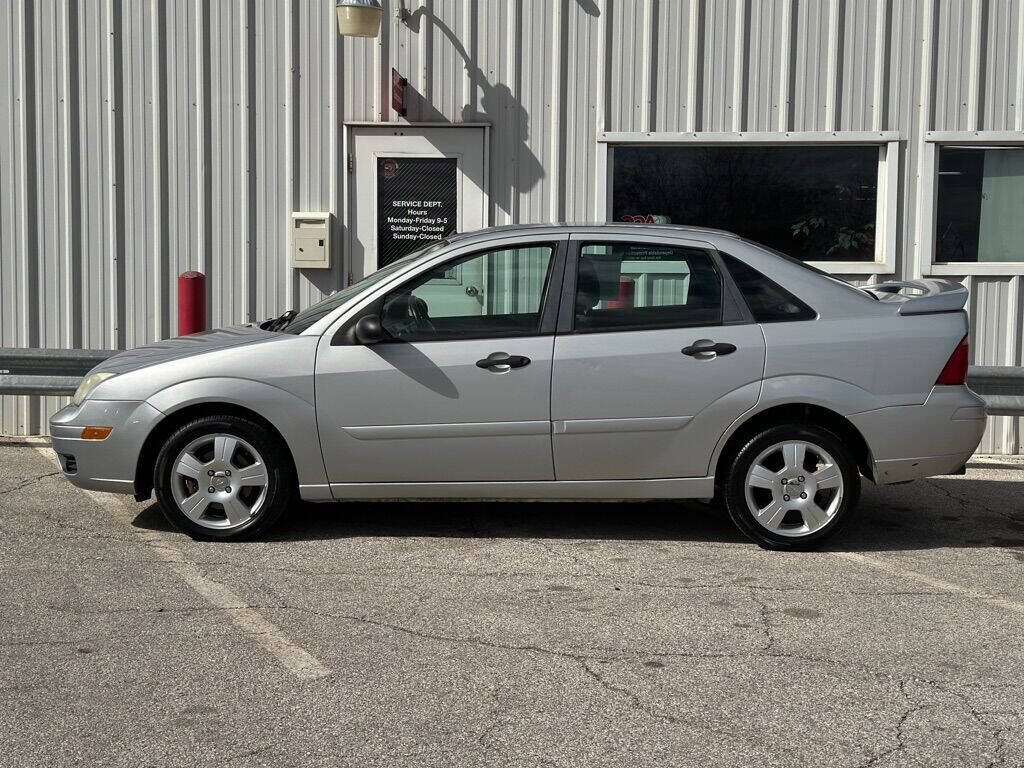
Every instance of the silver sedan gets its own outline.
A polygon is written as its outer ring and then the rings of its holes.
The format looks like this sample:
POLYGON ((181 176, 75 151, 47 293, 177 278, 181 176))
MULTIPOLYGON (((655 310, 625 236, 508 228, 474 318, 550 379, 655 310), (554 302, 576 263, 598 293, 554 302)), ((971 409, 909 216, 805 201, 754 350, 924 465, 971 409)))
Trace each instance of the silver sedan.
POLYGON ((796 548, 819 542, 840 528, 856 506, 862 476, 881 485, 960 470, 979 442, 985 426, 984 402, 964 385, 968 361, 966 291, 961 285, 932 279, 856 288, 799 262, 724 232, 670 226, 602 225, 496 228, 450 238, 385 266, 363 280, 298 313, 290 311, 273 320, 165 341, 118 354, 88 374, 71 404, 50 420, 53 443, 66 476, 80 487, 156 497, 171 523, 194 535, 221 538, 260 534, 276 522, 297 497, 312 501, 384 498, 614 499, 717 498, 743 532, 765 547, 796 548))

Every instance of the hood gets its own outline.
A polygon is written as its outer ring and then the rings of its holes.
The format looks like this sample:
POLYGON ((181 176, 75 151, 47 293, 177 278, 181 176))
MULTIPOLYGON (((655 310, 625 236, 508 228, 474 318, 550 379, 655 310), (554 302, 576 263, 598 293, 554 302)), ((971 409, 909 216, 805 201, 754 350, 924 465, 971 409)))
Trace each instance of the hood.
POLYGON ((107 371, 121 374, 156 364, 238 346, 291 338, 291 336, 277 332, 265 331, 254 325, 241 325, 169 339, 118 353, 94 368, 94 372, 107 371))

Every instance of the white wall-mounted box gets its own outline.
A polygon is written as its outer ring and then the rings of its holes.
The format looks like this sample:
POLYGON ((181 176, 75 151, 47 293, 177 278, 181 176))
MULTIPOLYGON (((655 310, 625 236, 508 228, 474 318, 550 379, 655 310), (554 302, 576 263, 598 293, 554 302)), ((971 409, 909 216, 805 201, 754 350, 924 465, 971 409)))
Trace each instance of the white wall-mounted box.
POLYGON ((329 269, 331 265, 330 246, 331 212, 292 212, 291 267, 297 269, 329 269))

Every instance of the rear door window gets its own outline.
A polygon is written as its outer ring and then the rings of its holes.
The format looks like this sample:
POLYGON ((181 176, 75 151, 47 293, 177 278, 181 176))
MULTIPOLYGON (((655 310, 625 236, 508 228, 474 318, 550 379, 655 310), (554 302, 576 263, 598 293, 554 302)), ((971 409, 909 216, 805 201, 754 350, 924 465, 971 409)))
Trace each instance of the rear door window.
POLYGON ((698 249, 652 243, 613 243, 583 243, 579 256, 575 294, 574 327, 575 332, 589 332, 720 325, 722 321, 722 281, 710 254, 698 249))

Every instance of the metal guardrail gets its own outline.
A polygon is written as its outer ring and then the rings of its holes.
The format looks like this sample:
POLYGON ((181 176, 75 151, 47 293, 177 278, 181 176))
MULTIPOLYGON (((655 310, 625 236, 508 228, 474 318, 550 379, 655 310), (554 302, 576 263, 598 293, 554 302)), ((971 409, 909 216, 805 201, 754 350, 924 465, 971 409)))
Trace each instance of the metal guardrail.
POLYGON ((968 385, 986 401, 987 412, 991 415, 1024 416, 1024 367, 994 366, 971 366, 968 373, 968 385))
MULTIPOLYGON (((21 395, 72 395, 83 376, 91 369, 117 352, 117 350, 79 350, 24 348, 0 348, 0 394, 21 395)), ((1024 367, 972 366, 969 370, 968 385, 984 398, 989 415, 1024 416, 1024 367)))
POLYGON ((85 350, 38 348, 0 348, 0 394, 19 395, 38 395, 53 396, 74 394, 82 378, 89 370, 118 352, 118 350, 85 350))

